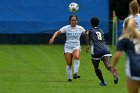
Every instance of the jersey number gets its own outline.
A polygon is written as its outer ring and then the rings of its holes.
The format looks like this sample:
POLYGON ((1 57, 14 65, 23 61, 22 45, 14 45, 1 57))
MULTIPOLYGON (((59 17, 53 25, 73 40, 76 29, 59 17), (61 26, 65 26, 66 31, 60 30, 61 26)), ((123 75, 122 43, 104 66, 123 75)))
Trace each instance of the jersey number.
POLYGON ((102 34, 100 32, 96 32, 97 36, 98 41, 99 40, 102 40, 102 34))

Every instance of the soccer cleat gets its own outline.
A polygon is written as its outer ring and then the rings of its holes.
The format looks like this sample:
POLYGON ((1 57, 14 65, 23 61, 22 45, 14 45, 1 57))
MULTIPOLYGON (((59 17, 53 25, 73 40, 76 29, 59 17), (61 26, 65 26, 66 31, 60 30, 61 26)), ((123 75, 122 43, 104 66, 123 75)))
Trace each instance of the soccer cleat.
POLYGON ((72 82, 72 79, 68 79, 68 82, 72 82))
POLYGON ((114 77, 114 84, 117 84, 118 82, 118 77, 116 77, 118 76, 114 77))
POLYGON ((80 78, 79 74, 78 76, 77 73, 75 73, 73 77, 73 79, 75 79, 80 78))
POLYGON ((100 86, 106 86, 106 83, 101 81, 99 83, 100 86))

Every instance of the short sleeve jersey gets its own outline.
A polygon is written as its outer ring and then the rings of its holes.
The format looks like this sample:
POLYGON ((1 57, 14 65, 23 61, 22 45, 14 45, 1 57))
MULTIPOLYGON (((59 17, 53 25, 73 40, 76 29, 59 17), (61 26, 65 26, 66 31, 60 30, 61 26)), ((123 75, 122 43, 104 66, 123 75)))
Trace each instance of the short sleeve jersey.
POLYGON ((65 33, 66 35, 65 47, 66 46, 80 46, 80 37, 82 33, 85 33, 85 30, 82 26, 76 25, 76 27, 72 27, 71 25, 67 25, 65 26, 60 29, 61 33, 65 33))
POLYGON ((125 20, 129 18, 133 18, 135 20, 137 29, 140 31, 140 14, 138 14, 134 16, 132 15, 128 16, 124 21, 123 26, 124 27, 125 20))
POLYGON ((92 48, 91 52, 93 55, 97 55, 101 54, 110 53, 109 49, 105 41, 104 34, 104 33, 101 29, 97 28, 91 28, 93 29, 89 30, 90 38, 91 48, 92 48))

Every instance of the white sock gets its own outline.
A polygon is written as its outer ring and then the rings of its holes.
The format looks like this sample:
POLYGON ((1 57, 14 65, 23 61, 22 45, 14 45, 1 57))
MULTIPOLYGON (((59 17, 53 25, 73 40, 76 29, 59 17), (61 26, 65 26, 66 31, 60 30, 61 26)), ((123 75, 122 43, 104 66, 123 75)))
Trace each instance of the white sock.
POLYGON ((71 66, 66 65, 68 66, 66 66, 66 71, 68 79, 71 79, 72 74, 72 70, 71 66))
POLYGON ((80 61, 78 60, 74 60, 74 75, 76 72, 77 74, 79 69, 80 63, 80 61))

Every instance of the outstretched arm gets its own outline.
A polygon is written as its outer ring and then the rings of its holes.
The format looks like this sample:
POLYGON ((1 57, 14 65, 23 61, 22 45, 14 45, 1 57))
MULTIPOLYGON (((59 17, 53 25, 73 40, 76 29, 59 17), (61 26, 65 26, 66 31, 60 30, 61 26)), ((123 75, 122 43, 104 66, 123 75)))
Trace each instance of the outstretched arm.
POLYGON ((49 44, 53 44, 55 38, 60 34, 61 34, 61 31, 56 31, 53 35, 51 39, 49 40, 49 44))

